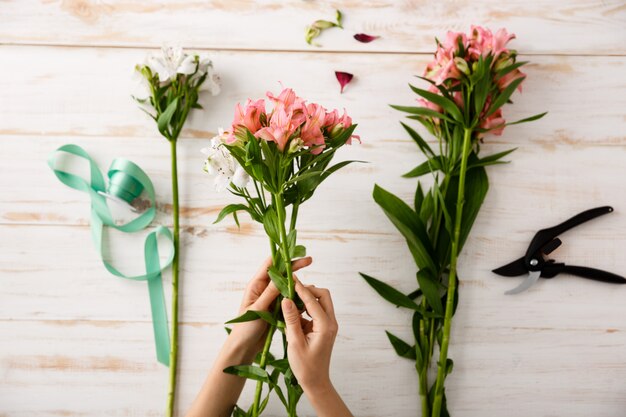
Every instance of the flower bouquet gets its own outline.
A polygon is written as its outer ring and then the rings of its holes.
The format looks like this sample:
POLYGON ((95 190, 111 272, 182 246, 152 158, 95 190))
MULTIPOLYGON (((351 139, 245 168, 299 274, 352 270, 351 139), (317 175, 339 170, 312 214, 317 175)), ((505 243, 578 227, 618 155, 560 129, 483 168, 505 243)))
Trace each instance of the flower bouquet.
POLYGON ((428 83, 428 90, 409 86, 419 97, 420 107, 391 106, 408 114, 408 118, 419 122, 437 141, 436 153, 415 129, 401 123, 427 159, 404 176, 411 178, 432 174, 432 186, 427 190, 419 180, 412 207, 379 186, 374 187, 373 198, 405 239, 418 269, 416 276, 418 289, 407 295, 379 280, 365 274, 360 274, 385 300, 413 312, 412 326, 415 341, 409 344, 387 331, 388 337, 397 354, 414 362, 418 374, 422 416, 448 416, 444 386, 445 378, 452 371, 453 361, 447 357, 452 319, 458 303, 458 281, 457 260, 488 190, 486 166, 503 163, 502 158, 514 150, 478 157, 483 136, 488 133, 501 135, 506 126, 540 119, 545 113, 508 123, 503 118, 502 108, 519 89, 526 75, 519 70, 526 62, 518 62, 516 51, 508 49, 507 44, 515 36, 502 29, 495 33, 481 27, 472 27, 469 34, 449 32, 443 44, 438 41, 434 60, 428 64, 422 79, 428 83), (431 386, 428 379, 436 344, 439 349, 436 382, 431 386))
POLYGON ((219 93, 218 77, 214 74, 211 59, 194 54, 187 54, 179 47, 168 46, 161 49, 160 53, 150 54, 144 63, 137 65, 135 69, 140 81, 138 90, 133 97, 139 104, 141 109, 149 115, 156 123, 160 134, 169 141, 171 154, 171 172, 173 203, 174 256, 172 264, 172 298, 171 317, 172 340, 169 359, 170 375, 167 409, 167 417, 173 416, 176 386, 178 337, 178 309, 179 249, 179 214, 177 160, 177 140, 191 110, 203 108, 198 102, 200 91, 206 88, 213 96, 219 93))
MULTIPOLYGON (((331 162, 337 150, 358 136, 352 135, 356 126, 345 112, 341 116, 338 110, 328 111, 319 104, 305 102, 287 87, 277 96, 268 92, 267 97, 273 104, 273 110, 267 111, 264 99, 247 101, 245 105, 237 104, 231 130, 220 134, 212 139, 209 147, 202 151, 207 155, 205 170, 215 178, 215 188, 220 189, 228 187, 229 191, 242 199, 242 203, 228 205, 218 214, 217 223, 231 213, 238 225, 237 213, 246 212, 254 220, 262 224, 269 239, 273 265, 267 270, 271 280, 280 292, 279 298, 295 299, 292 260, 306 256, 305 247, 297 243, 297 218, 300 206, 312 197, 318 186, 333 173, 354 161, 343 161, 331 166, 331 162)), ((287 343, 284 332, 285 325, 280 307, 280 300, 277 300, 273 312, 249 311, 228 323, 256 320, 265 320, 269 327, 264 346, 254 365, 240 365, 227 368, 225 372, 257 381, 253 403, 247 412, 235 406, 234 416, 256 417, 262 413, 267 403, 270 393, 274 391, 287 410, 288 416, 296 416, 296 406, 303 392, 290 369, 287 354, 287 343), (278 360, 268 351, 277 329, 282 333, 284 356, 278 360), (282 374, 286 392, 278 384, 282 374), (267 394, 263 394, 264 384, 268 387, 267 394)))

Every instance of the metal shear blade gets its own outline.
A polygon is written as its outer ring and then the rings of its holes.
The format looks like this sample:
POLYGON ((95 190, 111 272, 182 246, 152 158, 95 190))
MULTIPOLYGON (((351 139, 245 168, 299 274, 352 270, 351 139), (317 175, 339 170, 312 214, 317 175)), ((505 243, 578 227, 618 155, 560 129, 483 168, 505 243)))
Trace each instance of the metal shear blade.
POLYGON ((533 272, 528 272, 528 276, 521 284, 514 288, 505 292, 506 295, 511 295, 520 293, 528 289, 537 282, 541 274, 541 271, 531 271, 533 272))

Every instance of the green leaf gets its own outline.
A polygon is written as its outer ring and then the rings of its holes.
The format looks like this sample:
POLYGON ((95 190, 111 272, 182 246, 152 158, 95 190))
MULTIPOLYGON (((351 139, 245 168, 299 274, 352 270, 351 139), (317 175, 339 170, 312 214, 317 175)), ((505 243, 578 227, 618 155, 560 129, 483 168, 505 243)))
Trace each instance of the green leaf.
POLYGON ((441 206, 441 211, 444 217, 445 228, 451 237, 453 233, 453 227, 452 218, 447 208, 445 199, 436 181, 433 188, 433 192, 436 194, 437 200, 441 206))
POLYGON ((452 372, 454 364, 453 360, 449 358, 447 358, 446 364, 446 368, 445 373, 446 371, 446 375, 448 375, 452 372))
POLYGON ((502 158, 516 150, 518 148, 513 148, 508 150, 494 154, 489 155, 475 161, 470 164, 468 162, 468 170, 477 167, 482 166, 486 166, 501 163, 509 163, 504 161, 498 161, 502 158))
POLYGON ((461 123, 463 123, 464 119, 462 114, 455 102, 445 97, 432 92, 415 87, 413 85, 409 84, 410 87, 415 93, 429 101, 441 107, 452 116, 452 118, 461 123))
POLYGON ((342 168, 350 164, 355 163, 368 163, 367 161, 355 160, 347 160, 338 163, 326 169, 323 173, 323 179, 325 179, 333 173, 342 168))
POLYGON ((292 257, 292 254, 295 249, 297 237, 297 231, 298 230, 294 229, 287 234, 287 244, 289 251, 289 253, 292 257))
POLYGON ((400 199, 377 185, 375 185, 373 193, 374 200, 383 210, 387 216, 405 238, 408 242, 409 248, 419 268, 428 267, 436 271, 435 263, 432 256, 433 250, 425 226, 415 212, 405 203, 400 199))
POLYGON ((521 83, 526 77, 520 77, 511 82, 497 97, 491 105, 490 108, 485 117, 488 117, 496 111, 506 103, 515 90, 521 83))
POLYGON ((503 68, 496 72, 496 78, 497 80, 503 77, 503 76, 528 63, 528 61, 520 61, 503 68))
MULTIPOLYGON (((444 120, 454 123, 454 121, 450 118, 441 113, 425 107, 413 107, 407 106, 389 105, 394 109, 415 115, 438 118, 444 120)), ((408 118, 413 118, 412 116, 408 118)))
POLYGON ((289 297, 289 292, 288 285, 286 277, 283 277, 281 273, 277 270, 275 266, 271 266, 268 270, 268 274, 271 280, 279 290, 281 294, 285 297, 289 297))
POLYGON ((521 119, 514 122, 508 123, 505 124, 505 126, 520 124, 533 121, 540 119, 545 116, 548 112, 544 112, 529 117, 527 118, 521 119))
POLYGON ((482 113, 492 82, 491 74, 487 73, 482 75, 478 80, 474 88, 474 106, 475 114, 478 115, 482 113))
POLYGON ((309 171, 302 173, 295 177, 293 177, 285 183, 285 187, 301 181, 312 178, 319 177, 322 175, 322 171, 313 170, 309 170, 309 171))
MULTIPOLYGON (((214 224, 215 224, 221 221, 227 216, 232 213, 236 213, 238 211, 247 211, 249 210, 248 206, 241 204, 230 204, 223 208, 220 212, 217 218, 213 223, 214 224)), ((236 223, 239 227, 239 223, 235 217, 236 223)))
POLYGON ((284 359, 280 359, 269 362, 269 365, 279 370, 280 372, 285 373, 289 367, 289 363, 287 359, 283 358, 284 359))
POLYGON ((268 236, 274 243, 279 244, 280 240, 280 236, 278 222, 278 218, 276 213, 273 207, 269 207, 266 211, 263 218, 263 223, 265 231, 268 236))
POLYGON ((235 406, 233 410, 233 417, 248 417, 248 415, 246 412, 236 405, 235 406))
POLYGON ((407 132, 416 143, 421 151, 426 155, 431 157, 435 155, 433 151, 428 144, 416 131, 406 124, 402 122, 399 122, 407 132))
POLYGON ((468 171, 466 175, 465 194, 465 202, 463 210, 463 221, 461 225, 459 248, 459 253, 461 253, 462 248, 469 234, 488 191, 489 186, 488 177, 484 168, 480 167, 468 171))
POLYGON ((422 291, 419 288, 414 291, 408 294, 407 297, 408 297, 414 300, 422 295, 422 291))
POLYGON ((409 297, 387 284, 377 279, 363 273, 359 273, 371 287, 384 299, 397 306, 415 310, 420 310, 420 307, 409 297))
POLYGON ((301 245, 296 245, 291 255, 292 259, 301 258, 302 258, 306 256, 306 250, 305 246, 301 245))
POLYGON ((158 116, 157 124, 159 132, 164 136, 169 139, 169 127, 172 117, 177 109, 178 97, 176 97, 167 107, 163 113, 158 116))
POLYGON ((432 195, 429 191, 425 196, 421 206, 419 216, 423 224, 427 224, 427 223, 430 218, 432 214, 434 202, 433 201, 432 195))
POLYGON ((281 321, 277 322, 277 320, 273 317, 271 313, 267 311, 262 311, 248 310, 243 314, 236 318, 226 322, 225 324, 229 324, 246 322, 261 319, 272 325, 280 327, 281 321))
POLYGON ((267 383, 269 380, 269 376, 267 371, 257 366, 249 365, 238 365, 236 366, 231 366, 224 369, 223 372, 226 373, 254 380, 265 382, 267 383))
POLYGON ((424 195, 423 190, 421 186, 421 184, 418 180, 417 184, 417 188, 415 193, 414 202, 414 206, 416 213, 419 213, 424 199, 424 195))
POLYGON ((443 317, 444 311, 441 301, 441 296, 439 292, 439 286, 435 279, 436 279, 430 271, 426 269, 422 269, 417 272, 417 280, 420 287, 428 303, 433 309, 437 314, 443 317))
POLYGON ((437 171, 443 171, 441 162, 442 158, 441 156, 435 156, 425 161, 410 171, 402 175, 407 178, 413 178, 425 175, 426 174, 437 171))
POLYGON ((394 349, 398 356, 414 360, 416 359, 415 349, 407 343, 402 340, 388 331, 386 331, 387 336, 394 349))
MULTIPOLYGON (((415 358, 416 364, 416 368, 419 373, 423 371, 423 360, 422 347, 418 344, 421 343, 420 338, 421 331, 420 328, 423 322, 423 318, 419 312, 414 312, 412 319, 412 325, 414 337, 417 342, 414 348, 415 358)), ((427 348, 427 346, 424 347, 427 348)))

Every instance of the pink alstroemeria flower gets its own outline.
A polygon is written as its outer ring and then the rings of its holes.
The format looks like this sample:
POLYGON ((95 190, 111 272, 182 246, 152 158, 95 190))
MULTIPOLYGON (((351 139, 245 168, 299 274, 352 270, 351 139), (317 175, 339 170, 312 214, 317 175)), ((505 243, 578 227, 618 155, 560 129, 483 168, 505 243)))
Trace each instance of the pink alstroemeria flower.
POLYGON ((305 122, 301 130, 301 138, 305 145, 312 148, 311 154, 317 154, 321 153, 324 147, 325 143, 324 137, 322 131, 322 127, 326 118, 326 110, 320 105, 312 103, 303 107, 305 118, 305 122))
POLYGON ((253 134, 257 132, 262 127, 260 118, 261 114, 265 113, 265 101, 262 99, 255 101, 248 99, 244 107, 239 103, 237 104, 235 110, 235 114, 233 122, 233 130, 238 125, 243 125, 253 134))
MULTIPOLYGON (((505 127, 506 122, 502 115, 502 109, 500 108, 487 118, 484 118, 479 127, 482 129, 488 130, 489 133, 496 135, 502 135, 505 127)), ((480 132, 476 137, 481 137, 484 135, 480 132)))
POLYGON ((291 136, 299 126, 299 123, 294 123, 293 113, 291 110, 288 114, 283 107, 273 110, 269 124, 270 125, 261 129, 254 135, 257 137, 267 141, 272 141, 276 143, 279 150, 283 152, 291 136))
MULTIPOLYGON (((498 87, 501 90, 505 89, 509 84, 519 78, 525 78, 527 75, 518 69, 516 69, 506 74, 497 81, 498 87)), ((522 92, 522 84, 521 82, 517 88, 518 92, 522 92)))
POLYGON ((304 100, 297 96, 293 89, 285 87, 277 97, 270 91, 266 92, 267 97, 274 103, 274 112, 280 109, 284 109, 286 113, 292 113, 292 116, 297 124, 304 122, 304 114, 303 112, 304 100))

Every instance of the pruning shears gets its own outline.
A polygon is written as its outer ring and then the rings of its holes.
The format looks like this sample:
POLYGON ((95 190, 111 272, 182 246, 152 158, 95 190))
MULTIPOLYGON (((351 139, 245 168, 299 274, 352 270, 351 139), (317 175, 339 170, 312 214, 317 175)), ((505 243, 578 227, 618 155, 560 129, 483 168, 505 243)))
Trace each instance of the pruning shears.
POLYGON ((582 266, 567 265, 563 263, 558 263, 554 260, 545 258, 563 243, 557 236, 583 223, 605 214, 613 212, 613 208, 609 206, 602 206, 582 212, 556 226, 540 230, 534 236, 524 256, 508 264, 493 270, 494 273, 504 276, 511 277, 527 275, 526 279, 519 285, 513 289, 505 292, 505 294, 516 294, 525 291, 537 282, 539 277, 552 278, 561 273, 565 273, 602 282, 620 284, 626 284, 626 278, 603 270, 582 266))

